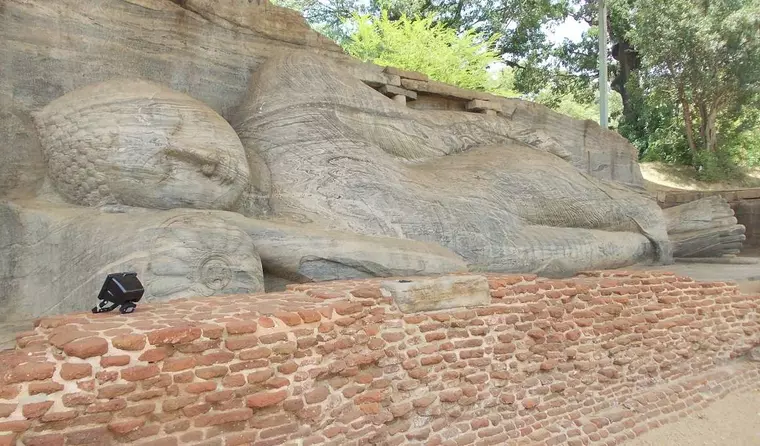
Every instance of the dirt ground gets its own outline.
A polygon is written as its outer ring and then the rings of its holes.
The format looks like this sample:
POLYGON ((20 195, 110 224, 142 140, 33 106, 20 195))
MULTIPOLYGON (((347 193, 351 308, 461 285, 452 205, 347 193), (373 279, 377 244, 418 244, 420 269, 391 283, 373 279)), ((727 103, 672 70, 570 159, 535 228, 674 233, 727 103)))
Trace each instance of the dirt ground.
POLYGON ((664 190, 699 190, 704 191, 727 190, 760 187, 760 168, 747 169, 740 177, 714 183, 708 183, 695 179, 696 173, 691 167, 669 165, 657 162, 641 162, 640 167, 647 189, 651 191, 664 190))
POLYGON ((750 392, 735 392, 712 404, 704 410, 682 419, 675 423, 668 424, 645 434, 631 441, 625 443, 626 446, 755 446, 760 445, 760 391, 755 390, 750 392))

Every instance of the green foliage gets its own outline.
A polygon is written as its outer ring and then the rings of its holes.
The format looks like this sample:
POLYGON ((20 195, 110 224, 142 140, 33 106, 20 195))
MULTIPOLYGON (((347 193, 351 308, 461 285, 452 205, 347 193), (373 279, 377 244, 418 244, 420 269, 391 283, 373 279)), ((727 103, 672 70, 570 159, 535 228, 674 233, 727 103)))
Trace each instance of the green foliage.
POLYGON ((745 106, 753 106, 760 83, 760 3, 756 0, 710 0, 699 2, 691 0, 639 0, 634 18, 634 26, 628 34, 641 54, 647 69, 642 71, 644 84, 652 88, 672 88, 671 98, 680 108, 683 115, 685 135, 692 151, 704 150, 717 151, 726 147, 726 140, 719 135, 719 121, 739 117, 745 106))
POLYGON ((388 65, 424 73, 436 80, 475 90, 487 90, 491 88, 501 88, 488 72, 488 68, 499 62, 498 56, 491 49, 498 36, 486 40, 472 31, 460 33, 439 23, 434 23, 432 18, 409 19, 404 15, 393 22, 385 12, 378 19, 368 15, 355 15, 353 19, 354 32, 343 46, 348 53, 360 59, 380 65, 388 65))

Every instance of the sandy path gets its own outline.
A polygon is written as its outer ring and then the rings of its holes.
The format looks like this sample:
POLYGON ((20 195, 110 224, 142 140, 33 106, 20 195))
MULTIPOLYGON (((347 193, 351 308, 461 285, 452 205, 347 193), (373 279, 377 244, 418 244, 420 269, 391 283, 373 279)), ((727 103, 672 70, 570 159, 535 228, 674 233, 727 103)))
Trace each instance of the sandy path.
POLYGON ((760 390, 744 392, 733 392, 722 399, 713 403, 704 410, 693 414, 682 419, 675 423, 668 424, 623 444, 628 446, 760 446, 760 390))

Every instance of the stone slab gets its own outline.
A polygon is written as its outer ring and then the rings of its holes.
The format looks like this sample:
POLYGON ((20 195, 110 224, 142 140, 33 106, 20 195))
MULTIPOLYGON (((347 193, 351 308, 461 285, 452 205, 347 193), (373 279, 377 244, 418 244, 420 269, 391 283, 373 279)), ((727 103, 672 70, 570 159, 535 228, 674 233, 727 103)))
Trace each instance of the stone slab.
POLYGON ((476 99, 467 103, 465 107, 467 111, 473 111, 477 112, 490 111, 488 110, 494 111, 501 112, 502 108, 501 108, 500 104, 485 100, 476 99))
POLYGON ((381 284, 381 289, 384 293, 392 297, 403 313, 410 313, 428 311, 434 311, 462 307, 484 306, 489 304, 491 299, 487 279, 483 276, 445 276, 437 278, 414 280, 387 281, 381 284))
POLYGON ((417 93, 413 91, 404 89, 403 88, 391 85, 383 85, 377 90, 387 96, 391 97, 400 95, 405 97, 411 100, 416 100, 417 96, 417 93))
POLYGON ((425 74, 413 71, 400 69, 400 68, 389 66, 384 67, 384 72, 393 75, 397 75, 403 78, 416 80, 423 81, 428 81, 429 77, 425 74))
POLYGON ((425 81, 403 78, 401 80, 401 86, 407 89, 414 91, 440 95, 446 97, 467 100, 480 99, 487 100, 490 95, 480 92, 464 89, 447 84, 435 81, 425 81))

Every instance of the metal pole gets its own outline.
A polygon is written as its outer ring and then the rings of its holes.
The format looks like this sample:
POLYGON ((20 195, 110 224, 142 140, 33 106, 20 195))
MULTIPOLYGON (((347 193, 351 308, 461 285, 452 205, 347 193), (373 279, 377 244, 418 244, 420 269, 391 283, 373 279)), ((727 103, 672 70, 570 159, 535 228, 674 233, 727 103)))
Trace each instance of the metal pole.
POLYGON ((599 83, 600 125, 603 129, 608 127, 608 84, 607 77, 607 32, 606 7, 605 0, 599 0, 598 10, 599 36, 599 83))

